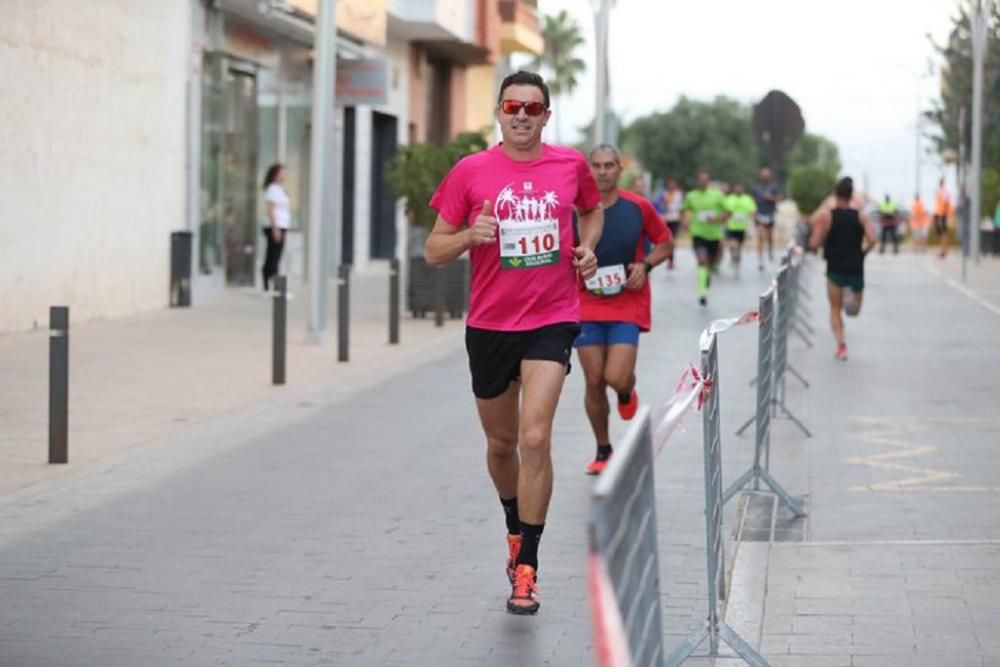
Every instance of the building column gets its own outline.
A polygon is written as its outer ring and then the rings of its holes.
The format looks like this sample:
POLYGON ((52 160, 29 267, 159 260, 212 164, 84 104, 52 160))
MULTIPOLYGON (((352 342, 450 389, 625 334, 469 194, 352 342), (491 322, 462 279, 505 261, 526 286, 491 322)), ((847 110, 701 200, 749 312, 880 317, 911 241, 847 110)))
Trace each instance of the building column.
POLYGON ((354 267, 358 270, 364 270, 370 264, 371 254, 370 244, 371 234, 371 221, 373 120, 373 111, 371 106, 363 105, 355 107, 355 156, 354 229, 354 267))

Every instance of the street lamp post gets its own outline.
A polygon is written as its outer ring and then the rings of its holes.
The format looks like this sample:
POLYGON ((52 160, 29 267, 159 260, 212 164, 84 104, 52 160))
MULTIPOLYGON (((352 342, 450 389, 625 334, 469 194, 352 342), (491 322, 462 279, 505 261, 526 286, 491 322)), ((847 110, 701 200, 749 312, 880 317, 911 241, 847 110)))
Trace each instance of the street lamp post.
POLYGON ((973 71, 972 100, 972 152, 971 179, 970 244, 971 253, 975 261, 979 261, 979 243, 980 239, 979 224, 981 208, 982 129, 983 76, 987 30, 986 12, 992 9, 992 0, 977 0, 973 11, 972 22, 972 49, 973 71))
MULTIPOLYGON (((323 343, 327 332, 328 304, 329 242, 332 198, 329 185, 333 179, 333 125, 335 98, 336 52, 335 0, 320 0, 317 17, 313 70, 310 189, 308 252, 309 297, 308 330, 309 340, 314 343, 323 343)), ((340 235, 339 230, 334 231, 334 252, 339 263, 340 235)))
POLYGON ((594 146, 607 141, 608 76, 608 42, 611 0, 596 0, 599 4, 595 14, 596 70, 596 86, 595 115, 593 132, 594 146))

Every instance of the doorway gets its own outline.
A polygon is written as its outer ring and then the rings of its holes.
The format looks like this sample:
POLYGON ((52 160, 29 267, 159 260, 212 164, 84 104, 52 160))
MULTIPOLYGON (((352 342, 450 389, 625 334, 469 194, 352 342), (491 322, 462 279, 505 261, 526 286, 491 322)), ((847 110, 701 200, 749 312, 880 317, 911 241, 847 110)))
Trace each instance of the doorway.
POLYGON ((385 180, 385 167, 397 151, 397 120, 395 116, 374 112, 373 117, 371 196, 370 254, 372 259, 390 259, 396 256, 396 197, 385 180))
POLYGON ((203 69, 201 167, 202 195, 202 214, 199 226, 199 270, 206 275, 222 270, 227 285, 254 285, 257 236, 258 138, 257 66, 220 54, 210 52, 204 56, 203 69))

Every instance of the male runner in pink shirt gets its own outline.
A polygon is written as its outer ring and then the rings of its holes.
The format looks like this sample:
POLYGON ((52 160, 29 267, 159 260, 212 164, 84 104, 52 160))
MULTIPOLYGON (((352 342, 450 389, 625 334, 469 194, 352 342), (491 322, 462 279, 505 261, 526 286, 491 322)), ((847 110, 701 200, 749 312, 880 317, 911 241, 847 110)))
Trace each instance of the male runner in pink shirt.
POLYGON ((508 537, 507 573, 513 588, 506 607, 513 614, 534 614, 539 608, 537 589, 538 548, 552 491, 551 432, 556 407, 569 366, 572 344, 581 329, 576 277, 589 278, 597 271, 595 248, 604 225, 599 192, 584 155, 574 150, 542 143, 541 134, 551 115, 549 89, 538 74, 520 71, 506 77, 501 84, 496 115, 503 141, 497 146, 464 158, 446 176, 429 202, 439 215, 425 247, 428 264, 442 265, 469 251, 472 271, 470 305, 466 335, 473 391, 487 443, 487 466, 506 514, 508 537), (574 210, 579 218, 580 243, 576 246, 573 225, 574 210))

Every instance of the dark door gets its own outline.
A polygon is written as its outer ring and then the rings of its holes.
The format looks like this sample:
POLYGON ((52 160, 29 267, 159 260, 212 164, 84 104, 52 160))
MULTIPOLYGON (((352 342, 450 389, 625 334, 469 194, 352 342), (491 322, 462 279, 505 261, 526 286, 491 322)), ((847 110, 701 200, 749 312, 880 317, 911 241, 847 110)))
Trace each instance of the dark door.
POLYGON ((354 205, 355 181, 356 116, 354 107, 345 107, 344 112, 343 181, 341 263, 346 264, 353 264, 354 234, 354 220, 355 216, 354 205))
POLYGON ((371 208, 372 216, 370 229, 371 235, 370 241, 371 257, 379 259, 389 259, 395 256, 396 244, 396 197, 386 182, 384 174, 386 165, 395 154, 397 149, 397 119, 393 116, 374 112, 373 117, 373 130, 371 208))

